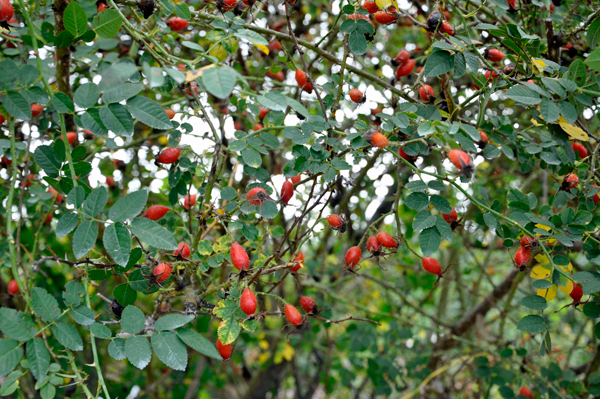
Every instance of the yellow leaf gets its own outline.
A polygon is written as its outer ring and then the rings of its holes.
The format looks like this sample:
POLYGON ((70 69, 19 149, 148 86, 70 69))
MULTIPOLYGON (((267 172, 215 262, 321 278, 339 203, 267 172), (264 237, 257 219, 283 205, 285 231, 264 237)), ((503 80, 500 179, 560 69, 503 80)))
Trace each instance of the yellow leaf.
POLYGON ((538 126, 540 125, 536 120, 532 118, 530 121, 531 121, 534 126, 538 126))
POLYGON ((542 264, 546 264, 550 263, 548 257, 544 254, 539 254, 535 256, 535 258, 538 262, 538 263, 542 264))
POLYGON ((381 332, 386 332, 390 330, 390 326, 389 323, 386 322, 382 322, 381 325, 376 327, 377 330, 381 332))
POLYGON ((544 279, 548 278, 551 274, 551 271, 547 268, 542 265, 536 265, 532 270, 530 274, 530 277, 536 279, 544 279))
POLYGON ((532 64, 533 68, 534 69, 538 71, 538 73, 542 74, 546 65, 544 61, 540 60, 534 59, 532 64))
POLYGON ((547 231, 550 231, 551 229, 550 227, 542 224, 537 223, 539 224, 536 224, 536 227, 547 231))
POLYGON ((186 73, 185 82, 189 82, 193 81, 202 76, 203 72, 208 69, 214 67, 214 64, 210 64, 208 65, 203 67, 199 69, 188 71, 186 73))
POLYGON ((566 273, 568 273, 572 271, 573 269, 573 267, 571 263, 570 262, 567 266, 563 266, 559 265, 560 268, 566 273))
POLYGON ((269 342, 266 340, 262 340, 258 342, 261 349, 265 350, 269 348, 269 342))
POLYGON ((589 137, 585 131, 580 128, 573 125, 569 123, 560 115, 558 122, 562 129, 570 136, 574 139, 582 141, 589 141, 589 137))
POLYGON ((168 143, 168 138, 164 136, 162 136, 158 138, 158 143, 162 145, 167 145, 168 143))
POLYGON ((545 298, 547 302, 551 300, 556 296, 557 291, 557 287, 558 286, 554 285, 548 289, 538 289, 537 291, 537 295, 545 298))
POLYGON ((251 43, 260 50, 264 52, 267 55, 269 55, 270 51, 268 47, 266 45, 251 43))
POLYGON ((573 289, 573 283, 570 279, 569 281, 568 279, 567 284, 565 287, 560 286, 558 287, 565 295, 569 295, 573 289))
POLYGON ((226 49, 223 45, 219 44, 218 44, 212 48, 208 54, 216 58, 220 61, 222 61, 227 57, 228 53, 226 49))
POLYGON ((263 353, 259 355, 259 362, 261 365, 266 363, 266 362, 270 360, 271 356, 269 353, 263 353))
POLYGON ((291 360, 293 357, 295 351, 294 348, 290 345, 286 343, 282 351, 282 355, 287 361, 291 361, 291 360))
POLYGON ((393 4, 392 0, 375 0, 376 3, 379 8, 379 9, 383 10, 393 5, 393 4))

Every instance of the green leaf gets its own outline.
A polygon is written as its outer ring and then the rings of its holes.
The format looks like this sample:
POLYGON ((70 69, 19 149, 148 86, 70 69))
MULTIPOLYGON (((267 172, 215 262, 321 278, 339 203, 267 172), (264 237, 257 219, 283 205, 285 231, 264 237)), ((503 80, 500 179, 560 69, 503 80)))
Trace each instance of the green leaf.
POLYGON ((56 320, 60 317, 60 309, 57 300, 44 289, 38 287, 34 287, 31 291, 31 299, 33 308, 35 312, 43 321, 47 323, 52 322, 56 320))
POLYGON ((110 104, 106 107, 100 107, 100 116, 106 127, 116 135, 119 135, 127 137, 133 136, 133 129, 134 125, 133 120, 127 108, 120 104, 110 104))
POLYGON ((123 310, 121 320, 121 327, 127 332, 131 334, 136 334, 143 330, 145 323, 145 318, 144 314, 140 309, 133 305, 129 305, 123 310))
POLYGON ((74 104, 70 97, 66 94, 61 92, 55 92, 52 103, 57 111, 61 113, 74 113, 74 104))
POLYGON ((92 335, 101 339, 109 339, 112 337, 112 333, 110 329, 106 326, 100 323, 96 322, 90 326, 90 331, 92 335))
POLYGON ((65 286, 65 291, 62 295, 65 306, 69 307, 76 306, 80 305, 83 301, 83 295, 85 294, 84 287, 82 284, 72 280, 68 282, 65 286))
POLYGON ((348 41, 350 51, 356 55, 362 55, 366 53, 368 46, 367 41, 363 33, 362 33, 357 30, 355 30, 349 34, 348 41))
POLYGON ((131 223, 130 230, 135 235, 142 241, 156 248, 167 250, 174 250, 178 248, 178 244, 173 235, 170 231, 151 220, 146 218, 138 218, 131 223))
POLYGON ((176 370, 184 371, 187 365, 187 350, 185 346, 175 333, 168 331, 161 331, 153 334, 151 340, 154 351, 158 357, 164 364, 173 369, 176 370))
POLYGON ((155 330, 160 331, 171 330, 176 329, 188 323, 194 319, 194 317, 190 315, 176 314, 168 314, 158 319, 155 324, 155 330))
POLYGON ((102 12, 98 12, 92 21, 92 25, 94 30, 100 37, 107 38, 111 38, 117 34, 120 29, 122 22, 119 12, 115 10, 111 9, 107 9, 102 12))
POLYGON ((93 324, 95 321, 95 316, 92 310, 85 306, 79 306, 71 311, 71 315, 76 322, 81 325, 87 326, 93 324))
POLYGON ((115 287, 113 291, 113 295, 122 306, 126 307, 126 306, 134 304, 137 298, 137 292, 132 288, 130 284, 122 284, 115 287))
POLYGON ((521 319, 518 324, 517 327, 518 330, 528 333, 534 333, 544 331, 547 329, 547 325, 542 317, 537 315, 528 315, 521 319))
POLYGON ((573 278, 574 280, 583 284, 583 290, 584 294, 588 295, 593 293, 600 292, 600 275, 596 272, 591 272, 586 271, 582 272, 578 272, 574 274, 573 278))
POLYGON ((454 55, 447 51, 435 51, 428 57, 424 67, 424 71, 423 72, 425 77, 435 77, 451 71, 454 67, 454 55))
POLYGON ((98 235, 98 229, 95 223, 91 221, 87 220, 80 224, 73 235, 72 246, 75 258, 79 259, 88 254, 91 249, 94 245, 98 235))
POLYGON ((98 213, 102 211, 107 202, 108 198, 108 194, 107 189, 103 186, 99 186, 90 193, 87 198, 83 205, 83 211, 90 217, 95 217, 98 213))
POLYGON ((436 224, 436 217, 428 210, 423 210, 418 212, 412 224, 414 232, 418 232, 431 227, 436 224))
POLYGON ((42 399, 54 399, 54 398, 56 394, 56 388, 53 384, 49 383, 46 383, 40 390, 40 395, 42 399))
POLYGON ((431 195, 430 200, 431 204, 439 211, 444 214, 447 214, 452 212, 452 208, 449 202, 444 197, 437 195, 431 195))
POLYGON ((189 329, 182 329, 177 329, 176 333, 183 342, 191 348, 200 353, 207 356, 217 360, 222 360, 222 358, 218 352, 214 344, 209 340, 200 334, 193 330, 189 329))
POLYGON ((438 249, 441 243, 441 235, 436 227, 431 227, 422 231, 419 236, 419 244, 424 256, 428 256, 434 252, 438 249))
POLYGON ((117 223, 109 225, 105 229, 103 237, 103 242, 108 255, 119 265, 123 267, 127 266, 129 260, 131 249, 131 235, 128 229, 121 223, 117 221, 117 223))
POLYGON ((529 308, 535 310, 543 310, 547 308, 548 307, 546 299, 540 296, 536 295, 525 296, 521 301, 521 305, 529 308))
POLYGON ((6 396, 10 395, 16 391, 19 386, 18 383, 18 379, 22 376, 22 372, 20 370, 16 370, 9 374, 4 381, 0 389, 0 396, 6 396))
POLYGON ((74 101, 79 107, 84 108, 88 108, 92 107, 96 105, 100 96, 100 93, 97 85, 93 83, 85 83, 76 90, 74 94, 74 101))
POLYGON ((87 17, 85 11, 81 5, 75 1, 71 1, 64 11, 63 21, 65 28, 69 33, 75 37, 82 35, 87 29, 87 17))
POLYGON ((560 111, 558 105, 554 102, 550 100, 542 99, 540 107, 542 116, 547 123, 552 123, 557 121, 560 115, 560 111))
POLYGON ((67 204, 72 205, 76 208, 79 208, 85 199, 85 192, 82 186, 76 186, 68 193, 67 198, 67 204))
POLYGON ((141 213, 147 202, 148 192, 147 190, 140 190, 131 193, 118 201, 110 208, 108 215, 110 219, 116 222, 121 222, 128 219, 132 219, 141 213))
MULTIPOLYGON (((123 360, 126 358, 125 345, 125 340, 121 338, 114 338, 116 339, 112 340, 108 347, 108 354, 116 360, 123 360)), ((134 338, 136 337, 131 337, 134 338)))
POLYGON ((99 110, 96 108, 89 108, 81 117, 81 121, 84 128, 90 130, 93 134, 102 136, 106 136, 108 134, 108 130, 102 121, 99 114, 99 110))
POLYGON ((599 304, 595 302, 590 302, 583 305, 583 311, 584 315, 590 318, 596 318, 600 317, 600 304, 599 304))
POLYGON ((419 211, 429 206, 429 197, 424 193, 418 192, 414 192, 407 196, 404 202, 406 206, 412 209, 419 211))
POLYGON ((188 20, 192 18, 190 9, 187 7, 189 6, 184 3, 180 3, 176 5, 175 11, 177 15, 181 18, 188 20))
POLYGON ((241 152, 242 158, 247 165, 256 168, 260 167, 262 163, 262 158, 260 154, 255 149, 251 148, 246 148, 241 152))
POLYGON ((235 316, 233 315, 230 317, 222 320, 218 328, 218 337, 223 345, 227 345, 233 343, 237 338, 241 332, 241 328, 235 316))
POLYGON ((269 42, 259 34, 253 31, 246 29, 239 29, 235 34, 236 37, 247 40, 252 43, 255 44, 268 46, 269 42))
POLYGON ((595 50, 591 52, 585 60, 584 63, 589 67, 595 71, 600 73, 600 48, 596 48, 595 50))
POLYGON ((135 336, 127 339, 124 346, 126 356, 130 363, 139 369, 144 369, 149 363, 151 359, 152 355, 150 344, 146 338, 141 336, 135 336))
POLYGON ((227 187, 223 188, 220 193, 221 200, 222 199, 228 201, 235 200, 233 199, 237 198, 237 194, 236 190, 232 187, 227 187))
POLYGON ((37 147, 34 153, 34 159, 38 166, 42 168, 50 177, 58 177, 58 172, 61 167, 61 162, 55 152, 53 148, 47 145, 42 145, 37 147))
POLYGON ((10 115, 17 119, 30 120, 32 116, 32 112, 29 103, 20 93, 12 91, 2 95, 1 99, 5 109, 10 115))
POLYGON ((234 70, 229 67, 220 67, 218 68, 212 68, 205 70, 202 76, 202 82, 209 93, 220 99, 226 99, 234 89, 236 81, 236 74, 234 70))
MULTIPOLYGON (((21 360, 23 355, 23 351, 16 340, 9 339, 0 339, 0 377, 2 377, 14 370, 21 360)), ((29 365, 33 375, 38 379, 38 371, 36 361, 36 359, 32 357, 33 363, 29 358, 29 349, 31 341, 27 345, 29 365)), ((44 345, 44 350, 48 353, 45 347, 44 345)))
POLYGON ((61 238, 67 236, 70 232, 74 230, 78 223, 79 219, 78 214, 74 213, 68 213, 63 216, 59 221, 56 227, 56 237, 61 238))
POLYGON ((52 327, 52 331, 55 338, 65 347, 74 351, 79 351, 83 350, 83 341, 76 328, 71 324, 63 321, 59 321, 52 327))
POLYGON ((510 88, 504 95, 508 98, 518 103, 526 106, 539 104, 541 101, 541 99, 537 93, 529 88, 519 85, 517 85, 510 88))
POLYGON ((139 84, 125 83, 109 89, 105 90, 102 98, 102 102, 106 104, 113 103, 117 103, 135 96, 141 92, 144 88, 143 84, 139 84))
MULTIPOLYGON (((27 342, 27 362, 29 365, 29 369, 35 378, 38 381, 44 378, 48 373, 48 369, 50 366, 50 354, 47 349, 43 339, 39 338, 33 338, 27 342)), ((0 364, 5 363, 0 360, 0 364)))
POLYGON ((172 129, 173 125, 172 125, 168 116, 163 108, 156 102, 148 98, 140 96, 136 96, 127 100, 127 104, 129 111, 136 119, 152 128, 166 130, 172 129))

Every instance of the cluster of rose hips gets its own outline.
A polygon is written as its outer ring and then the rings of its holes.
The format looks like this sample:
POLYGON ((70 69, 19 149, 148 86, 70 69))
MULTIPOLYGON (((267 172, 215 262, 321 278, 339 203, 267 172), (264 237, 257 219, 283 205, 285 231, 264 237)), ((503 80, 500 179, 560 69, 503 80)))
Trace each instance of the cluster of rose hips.
POLYGON ((525 270, 529 261, 531 257, 531 251, 539 246, 538 238, 533 238, 530 236, 523 236, 520 240, 520 246, 517 250, 514 257, 514 261, 517 268, 521 271, 525 270))

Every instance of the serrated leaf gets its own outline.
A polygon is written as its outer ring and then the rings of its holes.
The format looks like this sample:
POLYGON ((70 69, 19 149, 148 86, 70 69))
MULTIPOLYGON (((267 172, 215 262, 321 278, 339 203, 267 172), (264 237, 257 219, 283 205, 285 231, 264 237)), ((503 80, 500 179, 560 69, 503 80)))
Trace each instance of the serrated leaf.
POLYGON ((158 357, 164 364, 173 369, 183 371, 186 369, 187 363, 187 350, 185 346, 175 333, 168 331, 161 331, 153 334, 151 340, 154 351, 158 357))
POLYGON ((227 345, 234 342, 237 338, 241 331, 241 327, 238 322, 235 316, 230 317, 222 320, 218 328, 218 336, 220 341, 223 345, 227 345))
POLYGON ((155 324, 155 330, 160 331, 171 330, 176 329, 188 323, 194 319, 194 317, 190 315, 176 314, 169 314, 164 316, 163 316, 158 319, 155 324))
POLYGON ((444 214, 447 214, 452 212, 452 208, 449 202, 444 197, 437 195, 431 195, 430 200, 431 204, 439 211, 444 214))
POLYGON ((137 334, 142 331, 145 325, 145 317, 143 312, 135 306, 131 305, 124 308, 122 313, 121 320, 121 327, 127 332, 131 334, 137 334))
POLYGON ((81 325, 87 326, 92 324, 95 322, 95 318, 94 314, 92 310, 85 306, 78 306, 71 311, 71 315, 76 322, 81 325))
POLYGON ((138 218, 131 223, 130 230, 135 235, 142 241, 156 248, 167 250, 174 250, 178 248, 178 244, 173 235, 170 231, 151 220, 146 218, 138 218))
POLYGON ((87 17, 85 11, 81 5, 75 1, 71 1, 68 5, 64 11, 63 17, 63 21, 65 28, 72 36, 77 37, 83 34, 87 29, 87 17))
POLYGON ((109 210, 108 217, 115 222, 122 222, 128 219, 131 219, 139 215, 146 205, 148 194, 148 190, 141 190, 130 193, 116 202, 109 210))
POLYGON ((212 68, 205 70, 202 76, 202 81, 207 91, 216 97, 222 99, 224 99, 228 97, 234 89, 236 81, 236 73, 229 67, 221 67, 217 68, 212 68))
MULTIPOLYGON (((23 351, 16 340, 9 339, 0 339, 0 377, 2 377, 14 370, 21 360, 23 355, 23 351)), ((29 362, 30 369, 33 375, 38 379, 39 372, 43 371, 43 367, 39 367, 37 362, 35 357, 31 356, 31 360, 29 362)), ((28 353, 29 353, 30 340, 27 345, 28 353)), ((30 358, 28 354, 28 360, 30 358)), ((44 350, 46 349, 44 345, 44 350)), ((39 364, 41 366, 44 364, 39 364)))
POLYGON ((84 287, 82 284, 75 281, 69 281, 65 286, 65 291, 62 295, 65 306, 71 307, 72 306, 76 306, 80 305, 83 301, 82 296, 85 294, 84 287))
POLYGON ((418 212, 412 224, 414 232, 418 232, 430 227, 434 226, 436 223, 436 217, 432 215, 429 210, 423 210, 418 212))
POLYGON ((91 249, 94 245, 98 234, 98 229, 95 222, 90 221, 86 220, 79 225, 76 230, 73 236, 72 247, 74 254, 75 258, 79 259, 88 254, 91 249))
MULTIPOLYGON (((38 381, 44 378, 48 372, 50 364, 50 355, 44 343, 43 339, 35 337, 26 343, 26 355, 29 367, 32 374, 38 381)), ((4 363, 0 356, 0 364, 4 363)))
POLYGON ((542 101, 538 94, 534 91, 524 86, 517 85, 512 87, 504 94, 507 98, 511 99, 520 104, 526 105, 526 106, 539 104, 542 101))
POLYGON ((83 205, 83 211, 90 217, 94 217, 100 213, 103 209, 107 202, 108 198, 108 194, 107 189, 103 186, 99 186, 90 193, 87 198, 83 205))
POLYGON ((57 111, 61 113, 74 113, 74 104, 70 97, 66 94, 61 92, 56 92, 53 99, 52 103, 57 111))
POLYGON ((406 206, 412 209, 419 211, 429 206, 429 198, 426 194, 418 192, 414 192, 407 196, 404 202, 406 206))
POLYGON ((121 338, 114 338, 116 339, 112 340, 108 347, 108 354, 116 360, 123 360, 126 358, 125 345, 125 340, 121 338))
POLYGON ((29 102, 18 92, 11 91, 7 93, 2 95, 1 100, 4 107, 7 112, 12 116, 17 119, 30 120, 32 116, 32 113, 29 102))
POLYGON ((125 342, 124 347, 127 358, 132 365, 139 369, 144 369, 150 362, 152 355, 150 344, 146 338, 141 336, 134 336, 128 338, 125 342))
POLYGON ((48 293, 45 289, 38 287, 34 287, 31 291, 31 299, 33 308, 35 312, 43 321, 48 323, 57 320, 61 314, 58 303, 54 297, 48 293))
POLYGON ((69 213, 64 215, 59 221, 56 227, 56 237, 61 238, 67 236, 70 232, 74 230, 77 226, 79 219, 78 215, 75 213, 69 213))
POLYGON ((97 85, 93 83, 84 83, 75 91, 73 99, 78 106, 82 108, 88 108, 92 107, 96 105, 100 96, 100 92, 97 85))
POLYGON ((122 104, 109 104, 108 106, 100 108, 100 116, 105 126, 116 135, 120 135, 126 137, 131 137, 133 134, 134 123, 128 110, 122 104))
POLYGON ((129 260, 131 249, 131 235, 128 229, 121 223, 117 221, 117 223, 109 225, 105 229, 103 237, 103 242, 108 255, 119 265, 123 267, 127 266, 129 260))
POLYGON ((101 37, 106 38, 110 38, 116 35, 120 29, 122 22, 119 12, 115 10, 111 9, 107 9, 102 12, 98 12, 92 21, 92 25, 95 32, 101 37))
POLYGON ((447 51, 435 51, 428 57, 426 62, 424 68, 423 72, 425 77, 435 77, 451 71, 454 67, 454 55, 447 51))
POLYGON ((436 227, 431 227, 422 231, 419 236, 419 244, 424 256, 427 256, 431 254, 436 251, 441 243, 441 236, 439 232, 436 227))
POLYGON ((71 324, 63 321, 59 321, 52 327, 52 331, 54 336, 58 341, 61 344, 65 347, 74 351, 79 351, 83 350, 83 341, 76 328, 71 324))
POLYGON ((139 121, 155 129, 167 130, 172 129, 172 125, 168 116, 163 108, 156 102, 148 98, 140 96, 136 96, 127 100, 128 111, 139 121))
POLYGON ((42 145, 37 147, 34 153, 34 159, 38 166, 42 168, 50 177, 58 177, 58 171, 62 164, 55 152, 53 148, 47 145, 42 145))
POLYGON ((185 329, 181 328, 176 331, 176 333, 183 342, 191 348, 200 353, 210 357, 217 360, 222 360, 222 358, 215 347, 214 343, 195 331, 190 329, 185 329))
POLYGON ((134 304, 137 298, 137 293, 130 284, 122 284, 115 287, 113 291, 113 295, 122 306, 126 307, 126 306, 134 304))

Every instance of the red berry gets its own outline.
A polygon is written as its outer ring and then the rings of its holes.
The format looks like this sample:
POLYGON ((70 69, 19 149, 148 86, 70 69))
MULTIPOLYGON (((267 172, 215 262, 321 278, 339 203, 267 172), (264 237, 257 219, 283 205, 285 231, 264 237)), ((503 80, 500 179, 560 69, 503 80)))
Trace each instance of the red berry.
POLYGON ((527 248, 523 247, 519 247, 515 255, 514 259, 516 264, 518 268, 523 269, 524 269, 528 262, 529 262, 531 255, 531 251, 527 248))
MULTIPOLYGON (((573 300, 573 302, 578 303, 580 302, 583 295, 583 291, 581 285, 577 283, 575 283, 574 282, 573 289, 570 294, 570 295, 573 300)), ((9 290, 10 292, 10 288, 9 286, 9 290)))
POLYGON ((491 80, 495 79, 500 75, 494 71, 487 70, 485 73, 486 81, 488 82, 491 80))
POLYGON ((396 79, 400 79, 402 77, 409 75, 413 70, 415 66, 415 60, 411 59, 410 59, 401 65, 397 68, 395 76, 396 76, 396 79))
POLYGON ((328 224, 335 230, 340 231, 338 232, 343 233, 346 231, 347 225, 344 219, 338 215, 333 214, 327 217, 328 224))
POLYGON ((346 19, 351 19, 355 21, 356 21, 359 19, 363 19, 370 22, 369 17, 365 15, 357 14, 359 13, 353 13, 355 14, 347 15, 346 19))
MULTIPOLYGON (((523 396, 524 396, 529 399, 533 399, 534 396, 533 395, 532 391, 528 388, 524 386, 520 389, 519 394, 523 396)), ((509 1, 509 4, 511 4, 511 1, 513 2, 513 4, 517 1, 515 0, 507 0, 509 1)))
POLYGON ((8 286, 8 290, 9 294, 14 295, 18 293, 19 291, 19 287, 17 282, 13 279, 9 284, 8 286))
POLYGON ((298 325, 302 324, 302 319, 300 314, 294 306, 287 304, 285 306, 285 314, 288 321, 289 322, 294 325, 298 326, 298 325))
POLYGON ((468 179, 472 175, 473 169, 472 162, 470 157, 465 151, 459 150, 454 149, 449 151, 448 157, 455 167, 463 172, 468 179))
POLYGON ((484 57, 488 60, 492 62, 498 62, 502 61, 504 57, 504 53, 501 51, 497 49, 486 49, 484 53, 484 57))
POLYGON ((190 86, 190 89, 185 89, 184 92, 190 97, 194 97, 194 92, 197 96, 198 94, 198 87, 196 83, 195 82, 191 82, 189 86, 190 86), (193 89, 193 93, 192 91, 193 89))
POLYGON ((576 142, 575 141, 572 145, 573 150, 578 153, 580 158, 582 159, 587 157, 588 153, 587 148, 586 150, 585 146, 580 143, 576 142))
POLYGON ((240 303, 240 307, 242 311, 248 315, 252 315, 256 312, 257 306, 257 302, 255 294, 247 287, 243 292, 241 296, 240 303))
POLYGON ((240 271, 248 268, 249 264, 249 259, 248 255, 245 250, 239 243, 233 242, 231 248, 230 252, 230 256, 233 266, 240 271))
POLYGON ((49 187, 47 191, 48 193, 52 194, 56 202, 62 202, 63 200, 63 195, 57 192, 53 187, 49 187))
POLYGON ((157 159, 158 162, 164 164, 171 164, 176 162, 179 158, 181 152, 181 148, 167 148, 161 152, 157 159))
POLYGON ((379 232, 377 235, 377 239, 380 244, 387 248, 398 248, 399 244, 399 242, 389 234, 385 232, 379 232))
POLYGON ((152 205, 147 211, 144 216, 145 217, 147 218, 155 221, 160 219, 171 209, 167 207, 160 205, 152 205))
POLYGON ((31 106, 32 116, 35 117, 39 115, 43 110, 44 109, 41 105, 37 104, 32 104, 31 106))
POLYGON ((224 346, 218 338, 216 345, 216 347, 219 353, 223 359, 225 361, 230 359, 232 354, 232 346, 231 344, 225 345, 224 346))
POLYGON ((525 248, 530 249, 534 248, 538 246, 538 240, 533 238, 530 236, 523 236, 520 240, 520 245, 525 248))
POLYGON ((169 118, 169 119, 173 119, 176 113, 174 110, 170 109, 165 109, 165 111, 167 114, 169 118))
POLYGON ((366 101, 366 98, 360 90, 356 89, 352 89, 349 93, 350 98, 353 102, 358 103, 362 103, 366 101))
POLYGON ((275 52, 281 51, 282 50, 282 46, 279 40, 274 40, 269 43, 269 47, 270 51, 275 52))
POLYGON ((299 183, 301 180, 301 175, 299 175, 292 177, 291 180, 292 183, 295 184, 299 183))
POLYGON ((218 0, 216 4, 220 11, 223 12, 232 10, 236 7, 237 3, 237 0, 218 0))
POLYGON ((105 177, 107 186, 112 189, 113 188, 115 187, 115 183, 114 178, 110 176, 107 176, 105 177))
POLYGON ((386 136, 380 133, 373 133, 372 137, 371 138, 371 142, 374 147, 381 148, 385 148, 388 144, 389 142, 386 136))
POLYGON ((408 155, 404 150, 402 147, 400 147, 398 153, 399 151, 399 155, 404 159, 410 162, 413 162, 416 158, 416 157, 408 155))
POLYGON ((302 267, 303 267, 304 260, 304 256, 302 252, 300 251, 298 251, 298 253, 295 258, 294 260, 295 264, 294 265, 291 269, 292 272, 296 272, 302 267))
POLYGON ((516 8, 516 0, 507 0, 507 2, 509 6, 509 11, 517 9, 516 8))
POLYGON ((105 3, 101 2, 99 2, 97 8, 97 12, 99 13, 107 9, 107 5, 105 3))
POLYGON ((379 7, 377 6, 376 2, 368 0, 367 0, 363 3, 363 7, 362 8, 366 10, 369 14, 373 14, 379 11, 379 7))
POLYGON ((180 31, 186 28, 188 24, 188 21, 183 19, 179 17, 171 17, 167 22, 167 24, 171 30, 176 31, 180 31))
POLYGON ((261 187, 255 187, 248 191, 247 196, 248 200, 251 205, 259 205, 265 200, 270 197, 268 195, 265 190, 261 187))
POLYGON ((430 273, 436 275, 441 276, 442 272, 442 269, 440 263, 435 259, 431 257, 426 257, 422 259, 422 265, 425 270, 430 273))
POLYGON ((172 266, 170 264, 163 262, 156 266, 153 272, 153 274, 156 278, 157 283, 158 282, 162 282, 168 279, 168 278, 171 274, 172 270, 172 266))
POLYGON ((180 256, 183 258, 188 258, 191 252, 190 247, 185 243, 181 243, 178 245, 178 249, 174 251, 174 255, 176 256, 180 256))
POLYGON ((305 72, 301 70, 296 70, 295 77, 297 84, 305 91, 310 94, 313 90, 311 82, 309 82, 305 72))
POLYGON ((10 0, 0 0, 0 22, 8 21, 12 19, 14 15, 14 10, 13 5, 8 1, 10 0))
POLYGON ((563 187, 566 189, 574 188, 578 185, 579 181, 578 176, 574 174, 570 173, 565 176, 563 183, 563 187))
POLYGON ((189 194, 184 197, 184 201, 183 206, 184 209, 188 210, 195 205, 197 201, 196 196, 196 194, 189 194))
POLYGON ((435 99, 435 93, 433 89, 430 85, 422 85, 419 91, 419 94, 422 100, 429 103, 434 101, 435 99))
POLYGON ((480 138, 480 140, 478 144, 481 149, 485 148, 489 141, 487 134, 482 130, 479 130, 480 138))
POLYGON ((441 26, 439 30, 440 33, 445 33, 451 36, 453 36, 455 33, 454 29, 450 23, 449 21, 443 20, 441 26))
POLYGON ((286 180, 283 184, 281 191, 281 195, 282 201, 284 204, 288 204, 289 200, 293 197, 294 193, 294 185, 288 180, 286 180))
POLYGON ((452 211, 448 214, 444 214, 442 215, 445 221, 449 224, 455 223, 457 221, 458 217, 458 215, 454 207, 452 207, 452 211))
POLYGON ((347 252, 345 256, 345 260, 346 264, 349 269, 352 269, 360 262, 362 253, 361 249, 357 246, 352 246, 347 252))
POLYGON ((283 82, 285 79, 285 75, 283 71, 280 71, 276 73, 272 73, 271 71, 268 71, 267 74, 271 79, 278 80, 279 82, 283 82))
POLYGON ((379 253, 379 250, 381 246, 381 244, 376 236, 371 236, 367 241, 367 250, 372 253, 379 253))
POLYGON ((53 218, 53 214, 51 213, 49 213, 45 219, 44 222, 46 224, 50 224, 52 222, 53 218))
POLYGON ((391 62, 393 66, 397 67, 402 65, 408 61, 410 57, 410 53, 406 50, 402 50, 395 58, 393 58, 391 62))
MULTIPOLYGON (((74 143, 77 138, 77 133, 73 132, 67 132, 67 135, 66 133, 68 143, 71 145, 74 143)), ((62 135, 57 138, 62 139, 62 135)))
POLYGON ((264 108, 260 107, 260 114, 259 112, 258 118, 262 120, 263 119, 265 118, 269 111, 269 109, 268 108, 264 108))
POLYGON ((318 307, 316 301, 310 297, 302 296, 300 302, 302 307, 306 313, 312 314, 316 314, 318 311, 318 307))
POLYGON ((379 11, 374 14, 374 20, 381 24, 386 25, 394 23, 398 20, 398 15, 392 7, 390 7, 390 11, 392 8, 394 12, 388 11, 379 11))
POLYGON ((261 124, 260 123, 256 123, 255 125, 254 123, 253 129, 255 132, 264 128, 265 127, 261 124))
MULTIPOLYGON (((597 204, 600 200, 600 196, 598 195, 600 191, 600 190, 596 192, 593 197, 594 204, 597 204)), ((594 184, 591 186, 598 188, 600 187, 596 184, 594 184)))

